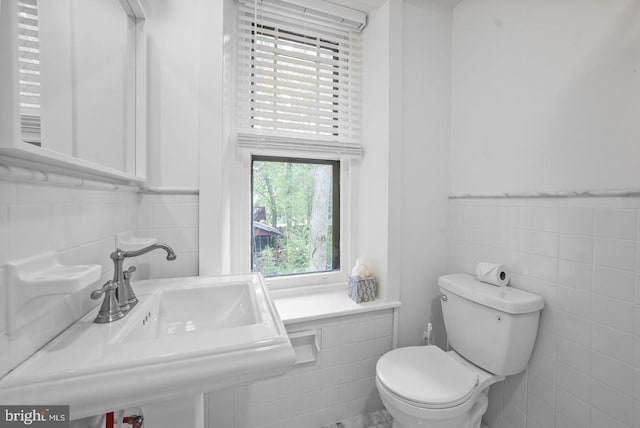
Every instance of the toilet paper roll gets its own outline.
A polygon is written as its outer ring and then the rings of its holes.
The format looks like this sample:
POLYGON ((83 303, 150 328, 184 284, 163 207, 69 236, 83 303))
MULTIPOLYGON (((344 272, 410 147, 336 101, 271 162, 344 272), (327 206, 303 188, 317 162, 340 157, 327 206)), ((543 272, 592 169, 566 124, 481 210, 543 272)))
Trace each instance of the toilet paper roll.
POLYGON ((486 262, 481 262, 477 264, 476 271, 476 278, 480 281, 498 286, 508 286, 510 277, 508 269, 503 265, 486 262))

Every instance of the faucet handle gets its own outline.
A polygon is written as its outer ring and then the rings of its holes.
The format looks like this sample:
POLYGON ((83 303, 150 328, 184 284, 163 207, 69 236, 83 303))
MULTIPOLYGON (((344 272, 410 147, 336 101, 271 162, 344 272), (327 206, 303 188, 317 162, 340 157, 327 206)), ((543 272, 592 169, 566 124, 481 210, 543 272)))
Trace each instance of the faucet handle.
POLYGON ((122 318, 125 314, 119 307, 115 294, 115 290, 117 289, 117 283, 111 280, 110 280, 105 283, 101 289, 93 291, 90 295, 92 299, 98 299, 103 295, 105 297, 94 322, 99 324, 112 322, 122 318))
POLYGON ((137 269, 135 266, 130 266, 128 269, 123 272, 124 279, 126 280, 130 279, 132 275, 137 269))
POLYGON ((99 299, 102 295, 108 292, 117 288, 117 284, 114 281, 110 280, 103 285, 101 289, 95 290, 91 293, 90 297, 95 300, 99 299))

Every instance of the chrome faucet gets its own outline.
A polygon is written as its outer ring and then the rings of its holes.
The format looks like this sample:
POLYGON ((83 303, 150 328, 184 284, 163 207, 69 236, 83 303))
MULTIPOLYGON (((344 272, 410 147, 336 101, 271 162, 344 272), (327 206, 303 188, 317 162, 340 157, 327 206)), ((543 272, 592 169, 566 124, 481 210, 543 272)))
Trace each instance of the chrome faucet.
POLYGON ((130 284, 131 275, 136 271, 136 267, 132 266, 125 270, 123 268, 125 258, 131 258, 143 255, 156 249, 162 249, 166 251, 167 255, 166 259, 170 261, 176 260, 177 256, 172 248, 166 244, 162 243, 156 243, 146 247, 132 251, 124 251, 118 248, 109 255, 114 264, 114 273, 113 280, 107 282, 101 290, 94 291, 90 296, 94 299, 99 299, 104 293, 105 299, 95 321, 97 323, 109 323, 121 318, 133 308, 139 302, 130 284))

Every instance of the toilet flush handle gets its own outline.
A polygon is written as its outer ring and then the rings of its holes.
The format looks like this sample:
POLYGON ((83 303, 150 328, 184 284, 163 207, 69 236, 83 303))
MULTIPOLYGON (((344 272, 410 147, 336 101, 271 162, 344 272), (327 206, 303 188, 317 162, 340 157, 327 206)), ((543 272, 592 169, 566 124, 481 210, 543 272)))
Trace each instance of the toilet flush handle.
POLYGON ((442 293, 441 294, 441 300, 444 302, 448 301, 448 296, 446 294, 442 293))

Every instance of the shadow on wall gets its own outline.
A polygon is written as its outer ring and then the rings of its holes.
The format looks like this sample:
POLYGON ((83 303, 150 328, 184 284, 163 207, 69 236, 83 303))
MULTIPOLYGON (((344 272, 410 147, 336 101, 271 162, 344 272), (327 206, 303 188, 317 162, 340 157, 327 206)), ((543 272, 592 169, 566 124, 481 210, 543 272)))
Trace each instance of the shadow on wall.
POLYGON ((433 299, 430 304, 430 311, 431 315, 428 322, 432 323, 433 328, 432 333, 432 338, 433 344, 437 345, 442 349, 446 350, 446 342, 447 344, 446 335, 446 330, 445 332, 439 289, 438 287, 438 294, 433 299))

